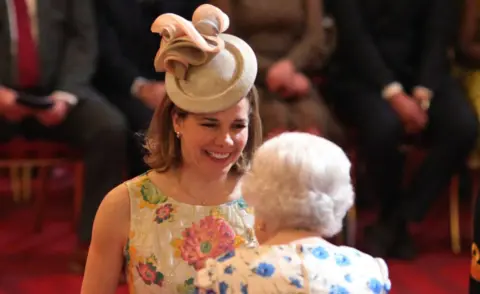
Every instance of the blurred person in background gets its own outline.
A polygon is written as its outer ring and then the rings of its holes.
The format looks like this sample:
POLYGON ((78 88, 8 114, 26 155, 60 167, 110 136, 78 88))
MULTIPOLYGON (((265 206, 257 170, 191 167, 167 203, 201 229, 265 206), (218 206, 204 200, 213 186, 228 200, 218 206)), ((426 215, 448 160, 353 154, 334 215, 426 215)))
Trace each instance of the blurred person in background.
MULTIPOLYGON (((468 98, 474 107, 478 119, 480 112, 480 32, 479 28, 480 22, 478 6, 477 0, 465 0, 462 20, 460 28, 459 41, 455 53, 455 59, 457 67, 455 72, 458 76, 464 87, 468 98)), ((475 169, 480 167, 480 151, 478 143, 477 147, 471 155, 469 162, 470 167, 475 169)))
POLYGON ((98 68, 94 78, 94 85, 126 116, 130 131, 128 149, 128 173, 131 178, 146 171, 148 167, 143 161, 144 151, 140 134, 147 129, 155 108, 165 97, 164 73, 155 72, 153 61, 160 42, 160 35, 150 33, 150 27, 157 16, 163 13, 174 13, 189 19, 195 8, 207 1, 199 0, 98 0, 94 1, 96 10, 99 42, 99 53, 98 68))
POLYGON ((256 82, 259 91, 261 107, 260 108, 265 138, 269 138, 288 130, 297 130, 325 136, 338 138, 340 134, 340 129, 335 123, 321 96, 312 84, 311 78, 308 74, 321 69, 329 54, 332 44, 326 44, 323 23, 323 5, 322 0, 300 0, 296 1, 284 0, 211 0, 210 2, 224 10, 231 18, 231 26, 230 31, 247 41, 254 50, 257 56, 259 68, 259 76, 256 82))
POLYGON ((0 93, 0 143, 5 142, 16 136, 23 136, 29 139, 40 139, 64 141, 82 150, 85 164, 85 183, 82 212, 78 232, 79 243, 78 262, 81 269, 86 257, 86 248, 90 243, 93 221, 97 209, 106 193, 122 181, 122 170, 125 164, 126 124, 122 115, 91 88, 90 81, 95 67, 97 43, 93 11, 89 1, 77 0, 66 2, 58 1, 54 2, 15 0, 1 0, 0 5, 0 93))
POLYGON ((204 267, 206 258, 214 258, 237 247, 257 245, 253 230, 253 217, 241 197, 237 184, 242 174, 248 167, 254 151, 261 140, 261 125, 258 109, 258 100, 254 86, 257 70, 257 64, 254 52, 244 41, 233 35, 221 34, 228 28, 229 18, 216 7, 206 4, 195 9, 191 23, 176 14, 163 14, 156 19, 152 26, 152 32, 162 34, 162 41, 155 59, 155 69, 166 72, 165 82, 167 95, 156 109, 144 142, 149 152, 146 161, 152 170, 113 189, 106 197, 97 214, 82 289, 82 294, 115 293, 123 262, 131 293, 193 293, 195 272, 204 267))
POLYGON ((365 237, 368 251, 377 256, 386 256, 408 259, 415 257, 416 252, 408 227, 408 223, 421 221, 430 207, 450 181, 451 176, 462 166, 475 143, 478 127, 478 121, 459 84, 451 75, 451 66, 448 53, 456 32, 459 8, 457 1, 451 0, 394 1, 376 0, 369 1, 349 0, 336 0, 329 3, 337 28, 337 49, 331 65, 329 75, 335 108, 344 113, 358 131, 359 147, 380 201, 380 214, 375 224, 367 228, 365 237), (400 147, 408 138, 427 147, 427 156, 409 186, 403 187, 404 155, 400 147))
POLYGON ((252 161, 252 167, 241 180, 241 191, 248 205, 253 208, 255 216, 255 230, 260 246, 256 248, 240 248, 224 255, 216 260, 208 260, 205 268, 198 273, 195 283, 201 293, 317 293, 388 293, 391 287, 387 266, 384 260, 370 256, 350 247, 333 245, 325 239, 333 236, 341 231, 343 218, 354 202, 354 195, 350 175, 350 161, 340 147, 325 139, 305 133, 285 133, 265 142, 256 152, 252 161))
MULTIPOLYGON (((460 28, 458 48, 455 53, 456 60, 458 67, 457 73, 465 88, 468 97, 475 109, 478 118, 480 114, 480 19, 480 4, 478 0, 465 0, 463 8, 462 20, 460 28)), ((474 294, 480 293, 480 254, 479 250, 480 238, 480 203, 476 194, 476 200, 473 212, 474 213, 473 220, 473 240, 471 248, 471 258, 470 278, 469 293, 474 294)), ((469 167, 477 170, 480 166, 480 146, 477 137, 477 146, 469 160, 469 167)))

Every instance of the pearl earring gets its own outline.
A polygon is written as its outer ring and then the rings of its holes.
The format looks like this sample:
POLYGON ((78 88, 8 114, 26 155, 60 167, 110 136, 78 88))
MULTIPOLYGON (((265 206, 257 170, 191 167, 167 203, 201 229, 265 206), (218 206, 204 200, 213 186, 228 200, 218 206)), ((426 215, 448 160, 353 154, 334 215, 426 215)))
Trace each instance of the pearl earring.
POLYGON ((179 140, 181 136, 181 133, 179 132, 174 132, 176 133, 176 136, 179 140))

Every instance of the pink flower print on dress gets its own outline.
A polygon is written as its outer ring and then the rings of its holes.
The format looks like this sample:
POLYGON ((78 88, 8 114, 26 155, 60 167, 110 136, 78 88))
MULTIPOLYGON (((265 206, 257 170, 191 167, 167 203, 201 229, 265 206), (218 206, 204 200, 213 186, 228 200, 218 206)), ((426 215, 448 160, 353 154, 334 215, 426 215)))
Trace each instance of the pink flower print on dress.
POLYGON ((207 216, 198 223, 194 223, 191 227, 184 230, 182 234, 183 238, 183 241, 180 245, 180 256, 197 270, 203 268, 205 263, 208 258, 214 258, 218 257, 226 252, 233 250, 235 245, 235 239, 236 235, 234 231, 228 223, 224 219, 211 216, 207 216))
POLYGON ((142 263, 140 261, 136 267, 137 270, 144 283, 148 285, 157 285, 161 287, 163 283, 164 277, 164 276, 161 272, 157 271, 156 266, 150 262, 142 263))
POLYGON ((156 208, 155 214, 154 221, 158 223, 159 224, 163 223, 164 221, 171 220, 171 219, 173 216, 174 209, 172 204, 170 203, 168 203, 161 206, 157 209, 156 208))

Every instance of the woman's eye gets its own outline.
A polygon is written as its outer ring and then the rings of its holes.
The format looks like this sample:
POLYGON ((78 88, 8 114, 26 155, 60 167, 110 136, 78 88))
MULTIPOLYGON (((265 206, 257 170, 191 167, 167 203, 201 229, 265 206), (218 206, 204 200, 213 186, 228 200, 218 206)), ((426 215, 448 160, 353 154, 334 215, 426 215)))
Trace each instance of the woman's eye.
POLYGON ((214 124, 202 124, 202 126, 209 128, 213 128, 217 126, 214 124))
POLYGON ((242 129, 246 128, 246 125, 244 124, 236 124, 238 125, 234 125, 233 128, 236 129, 242 129))

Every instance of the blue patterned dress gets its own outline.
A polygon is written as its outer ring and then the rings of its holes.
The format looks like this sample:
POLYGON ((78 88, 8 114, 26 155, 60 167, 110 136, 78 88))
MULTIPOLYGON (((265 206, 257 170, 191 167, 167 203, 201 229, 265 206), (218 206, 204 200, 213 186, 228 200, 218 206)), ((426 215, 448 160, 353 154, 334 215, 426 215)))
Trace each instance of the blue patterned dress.
POLYGON ((253 293, 257 294, 268 293, 287 293, 291 294, 300 293, 331 294, 378 294, 389 293, 391 286, 386 263, 382 259, 374 258, 351 247, 336 246, 320 238, 313 243, 270 246, 262 246, 258 248, 240 248, 225 255, 216 260, 208 260, 205 268, 199 272, 195 283, 199 293, 238 294, 253 293))

